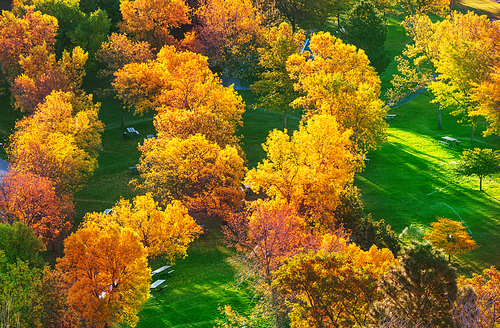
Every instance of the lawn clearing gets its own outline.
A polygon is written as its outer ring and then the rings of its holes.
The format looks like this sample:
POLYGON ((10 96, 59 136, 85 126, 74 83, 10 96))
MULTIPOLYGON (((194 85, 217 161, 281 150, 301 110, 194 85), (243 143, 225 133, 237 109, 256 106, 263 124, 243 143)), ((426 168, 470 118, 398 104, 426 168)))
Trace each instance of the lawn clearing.
POLYGON ((500 242, 500 180, 487 179, 484 192, 479 192, 479 179, 474 177, 464 178, 456 176, 452 171, 453 162, 457 161, 462 150, 466 148, 474 147, 498 149, 500 137, 483 138, 477 131, 475 143, 470 142, 470 128, 456 123, 456 118, 443 112, 443 130, 438 130, 436 115, 433 104, 428 104, 428 99, 422 95, 410 102, 392 110, 397 116, 389 129, 388 141, 380 149, 369 154, 370 161, 365 170, 356 176, 356 184, 361 190, 366 213, 372 213, 375 220, 384 219, 398 233, 411 224, 419 224, 427 226, 439 216, 455 220, 464 220, 472 232, 472 237, 481 247, 455 259, 454 263, 462 274, 477 272, 491 265, 500 266, 500 254, 497 249, 500 242), (438 142, 442 136, 452 136, 462 141, 461 146, 449 147, 438 142))

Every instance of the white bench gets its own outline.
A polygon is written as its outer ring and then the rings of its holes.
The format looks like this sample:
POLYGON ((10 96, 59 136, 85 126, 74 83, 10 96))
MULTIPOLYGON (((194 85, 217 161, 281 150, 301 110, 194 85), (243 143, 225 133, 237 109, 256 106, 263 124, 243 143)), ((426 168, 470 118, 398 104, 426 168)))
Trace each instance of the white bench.
POLYGON ((152 276, 156 274, 160 273, 172 267, 169 265, 165 266, 164 266, 157 269, 151 272, 151 274, 152 276))
POLYGON ((151 284, 150 289, 152 290, 156 290, 160 285, 166 281, 167 280, 161 279, 159 280, 157 280, 151 284))

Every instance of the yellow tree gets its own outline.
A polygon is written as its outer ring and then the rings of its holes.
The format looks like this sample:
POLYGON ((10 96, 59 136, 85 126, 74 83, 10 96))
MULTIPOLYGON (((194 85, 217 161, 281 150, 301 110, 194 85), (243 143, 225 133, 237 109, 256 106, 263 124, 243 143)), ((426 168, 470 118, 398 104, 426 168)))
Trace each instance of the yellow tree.
POLYGON ((196 12, 196 18, 199 23, 195 28, 196 39, 202 53, 207 56, 211 67, 215 67, 222 72, 223 85, 227 85, 228 79, 230 74, 238 76, 242 73, 248 73, 254 69, 256 60, 258 59, 257 48, 262 37, 261 17, 253 7, 251 0, 200 0, 200 7, 196 12))
POLYGON ((147 252, 140 240, 138 234, 129 228, 122 228, 115 224, 108 224, 103 227, 86 221, 86 224, 65 240, 65 256, 58 259, 57 267, 64 273, 68 287, 68 302, 80 315, 88 326, 97 327, 108 327, 111 323, 124 321, 134 327, 139 319, 137 315, 143 304, 149 297, 149 290, 151 275, 147 260, 147 252))
POLYGON ((446 218, 438 217, 436 222, 431 223, 432 228, 426 235, 424 239, 432 243, 434 247, 441 249, 448 253, 450 261, 453 255, 466 253, 477 248, 478 247, 474 241, 467 232, 463 222, 454 221, 446 218))
POLYGON ((379 98, 380 94, 380 81, 364 52, 344 43, 328 33, 320 32, 312 36, 310 46, 312 53, 295 54, 290 57, 287 63, 287 68, 292 77, 298 80, 296 89, 306 94, 293 102, 294 106, 303 107, 306 112, 306 117, 320 113, 332 115, 336 118, 341 131, 352 130, 352 137, 362 150, 374 149, 379 144, 385 140, 387 125, 384 120, 387 111, 379 98))
POLYGON ((80 86, 85 75, 84 67, 88 57, 88 53, 84 52, 80 47, 73 48, 71 55, 68 51, 63 51, 62 58, 56 62, 56 55, 50 52, 45 45, 34 48, 30 54, 26 56, 21 55, 19 62, 22 69, 23 73, 16 78, 12 86, 12 93, 15 99, 14 106, 22 111, 32 113, 38 104, 42 103, 46 97, 53 91, 72 92, 76 94, 81 94, 80 86))
POLYGON ((333 228, 335 221, 335 211, 340 202, 341 195, 352 184, 355 172, 362 168, 363 163, 362 157, 356 154, 356 146, 350 141, 351 131, 340 132, 338 122, 332 115, 314 115, 306 124, 301 124, 299 131, 295 131, 291 137, 285 132, 277 130, 272 131, 263 147, 267 154, 267 158, 246 174, 245 183, 250 185, 256 190, 261 190, 270 197, 288 203, 313 222, 320 225, 324 228, 333 228))
POLYGON ((120 10, 122 14, 123 20, 119 25, 120 31, 135 37, 137 40, 149 42, 154 47, 158 49, 165 45, 173 45, 178 43, 172 34, 172 30, 191 23, 189 17, 190 9, 184 0, 125 0, 120 2, 120 10))
POLYGON ((228 145, 223 148, 214 143, 210 142, 202 135, 196 134, 183 139, 177 138, 166 138, 148 139, 139 148, 142 153, 138 167, 139 172, 144 180, 141 184, 142 188, 153 193, 164 206, 173 200, 179 200, 189 209, 190 213, 206 212, 210 215, 225 217, 233 210, 241 206, 244 194, 240 187, 245 172, 243 159, 239 156, 236 148, 228 145))
POLYGON ((222 147, 229 144, 237 147, 238 139, 234 136, 236 127, 242 123, 242 114, 244 110, 244 104, 241 97, 231 88, 223 87, 215 74, 210 71, 206 57, 190 52, 177 52, 174 47, 164 47, 158 54, 156 60, 145 63, 135 63, 127 65, 115 74, 116 78, 113 84, 119 95, 126 105, 134 107, 136 113, 142 113, 150 109, 155 109, 159 112, 155 119, 155 124, 159 137, 176 137, 185 138, 196 133, 204 134, 208 140, 218 143, 222 147))
POLYGON ((10 143, 7 150, 11 162, 12 168, 20 172, 31 172, 47 178, 54 182, 58 194, 62 191, 71 193, 79 188, 81 184, 93 171, 97 166, 97 151, 101 146, 101 134, 104 125, 98 119, 99 104, 93 104, 91 95, 78 97, 71 93, 53 92, 38 107, 34 114, 16 123, 16 131, 10 138, 10 143))
POLYGON ((316 252, 298 255, 288 261, 276 272, 273 285, 280 289, 285 295, 295 296, 291 303, 292 307, 291 320, 291 327, 362 327, 369 323, 369 309, 375 301, 382 299, 382 295, 378 289, 378 283, 387 269, 394 263, 394 257, 391 251, 386 248, 379 250, 376 246, 372 246, 369 251, 364 251, 354 244, 348 244, 344 242, 343 247, 335 252, 322 249, 316 252))
POLYGON ((438 54, 434 60, 437 75, 435 81, 430 84, 430 88, 436 96, 435 102, 439 102, 445 107, 454 108, 453 115, 460 115, 460 121, 468 122, 472 126, 471 139, 473 142, 478 112, 472 110, 479 105, 473 96, 473 91, 476 86, 488 79, 492 67, 498 63, 500 58, 497 50, 500 45, 498 39, 500 32, 500 24, 496 23, 492 24, 486 16, 479 16, 471 12, 464 14, 455 12, 445 20, 435 23, 435 33, 439 36, 435 39, 440 40, 438 54))
POLYGON ((268 110, 284 113, 284 128, 287 129, 287 113, 293 110, 290 104, 298 97, 298 93, 294 90, 293 86, 295 81, 290 78, 286 68, 286 63, 289 56, 299 52, 305 40, 305 35, 301 31, 293 33, 291 28, 287 23, 283 23, 278 27, 273 27, 264 33, 266 43, 263 47, 258 49, 260 57, 259 64, 265 69, 260 75, 260 80, 252 85, 252 91, 258 94, 261 105, 268 110))
POLYGON ((488 78, 483 81, 474 87, 472 90, 471 99, 479 105, 469 113, 476 116, 476 115, 485 117, 489 124, 483 133, 484 137, 493 134, 500 135, 500 63, 496 62, 493 66, 488 78))
POLYGON ((152 195, 149 193, 145 195, 135 197, 132 203, 130 201, 122 199, 114 206, 112 212, 108 215, 100 213, 87 213, 85 220, 91 223, 97 223, 102 226, 112 223, 115 223, 122 227, 131 229, 137 233, 148 254, 148 258, 152 258, 158 256, 163 256, 172 262, 177 258, 187 256, 187 249, 189 244, 202 232, 201 228, 187 212, 187 208, 178 201, 174 201, 166 206, 165 209, 160 208, 157 202, 153 200, 152 195))

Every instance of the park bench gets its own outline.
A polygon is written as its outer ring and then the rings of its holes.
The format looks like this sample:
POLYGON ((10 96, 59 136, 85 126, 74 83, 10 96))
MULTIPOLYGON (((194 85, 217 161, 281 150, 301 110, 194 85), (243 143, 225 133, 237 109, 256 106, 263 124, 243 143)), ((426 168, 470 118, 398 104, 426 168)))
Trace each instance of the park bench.
POLYGON ((125 129, 128 131, 124 131, 123 134, 123 138, 125 139, 129 138, 128 139, 137 137, 139 134, 139 132, 132 127, 128 128, 125 129))

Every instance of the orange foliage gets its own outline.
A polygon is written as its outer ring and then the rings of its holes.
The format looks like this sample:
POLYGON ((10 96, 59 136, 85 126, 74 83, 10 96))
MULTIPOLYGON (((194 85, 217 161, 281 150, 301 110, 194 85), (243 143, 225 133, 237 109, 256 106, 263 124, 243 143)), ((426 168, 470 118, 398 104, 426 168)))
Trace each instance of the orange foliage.
POLYGON ((147 253, 136 232, 128 228, 121 228, 115 224, 102 227, 95 224, 89 224, 75 232, 65 240, 65 254, 63 258, 58 259, 57 268, 63 272, 69 287, 68 302, 84 319, 87 325, 95 327, 108 327, 111 323, 125 321, 134 327, 139 319, 137 315, 143 304, 149 297, 149 290, 151 275, 147 260, 147 253))
POLYGON ((0 183, 0 217, 2 222, 11 224, 18 221, 32 227, 36 235, 44 238, 45 243, 56 238, 61 233, 67 231, 71 228, 72 223, 66 219, 74 212, 73 205, 71 199, 66 196, 60 196, 56 194, 54 183, 46 178, 30 173, 21 173, 11 170, 8 174, 2 177, 2 183, 0 183))
POLYGON ((119 23, 120 30, 133 36, 138 40, 142 41, 146 41, 158 49, 165 45, 174 45, 178 43, 171 34, 172 29, 181 27, 183 25, 190 24, 189 14, 190 10, 184 0, 125 0, 120 2, 120 8, 123 18, 123 22, 119 23))
POLYGON ((2 11, 2 15, 0 18, 0 65, 5 76, 9 82, 12 82, 17 75, 21 73, 21 69, 19 63, 20 55, 28 56, 35 47, 45 45, 50 49, 54 47, 58 26, 57 19, 49 15, 45 15, 38 11, 34 11, 29 7, 24 16, 17 16, 13 13, 9 11, 2 11))

